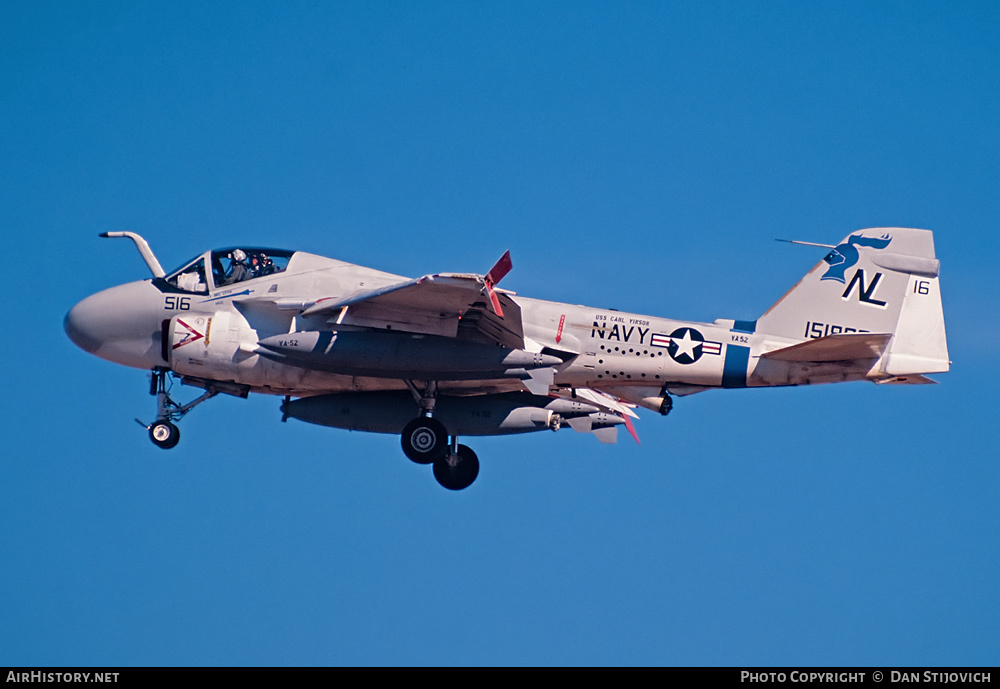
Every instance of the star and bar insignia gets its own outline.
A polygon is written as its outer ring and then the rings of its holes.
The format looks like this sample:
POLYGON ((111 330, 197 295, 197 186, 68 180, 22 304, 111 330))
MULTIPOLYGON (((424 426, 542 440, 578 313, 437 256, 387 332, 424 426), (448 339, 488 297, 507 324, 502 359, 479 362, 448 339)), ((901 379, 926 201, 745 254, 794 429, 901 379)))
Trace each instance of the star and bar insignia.
POLYGON ((682 364, 690 364, 699 360, 703 354, 720 355, 722 350, 722 343, 718 342, 706 341, 703 335, 698 330, 688 327, 680 327, 668 335, 657 333, 652 334, 650 342, 652 346, 666 348, 669 355, 676 362, 682 364))

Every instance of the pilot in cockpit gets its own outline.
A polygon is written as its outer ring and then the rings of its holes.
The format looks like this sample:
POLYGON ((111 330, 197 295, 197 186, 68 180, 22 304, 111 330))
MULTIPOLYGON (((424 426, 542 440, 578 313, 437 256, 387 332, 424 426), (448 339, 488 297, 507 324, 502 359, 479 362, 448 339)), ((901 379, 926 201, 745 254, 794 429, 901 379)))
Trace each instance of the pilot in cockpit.
POLYGON ((268 275, 274 272, 274 265, 272 260, 263 251, 252 255, 249 260, 250 266, 250 273, 252 277, 259 277, 268 275))
POLYGON ((275 273, 275 265, 271 258, 265 253, 261 253, 260 257, 262 265, 260 275, 269 275, 275 273))
POLYGON ((252 277, 247 261, 246 253, 239 249, 232 250, 230 257, 232 261, 225 279, 225 285, 233 284, 252 277))

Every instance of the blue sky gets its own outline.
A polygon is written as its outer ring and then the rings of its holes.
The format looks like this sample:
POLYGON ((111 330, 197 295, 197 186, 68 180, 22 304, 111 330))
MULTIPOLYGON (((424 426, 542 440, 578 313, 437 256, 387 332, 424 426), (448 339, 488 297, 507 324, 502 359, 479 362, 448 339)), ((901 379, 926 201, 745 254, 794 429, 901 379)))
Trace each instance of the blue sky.
POLYGON ((0 223, 7 246, 0 544, 0 662, 17 665, 383 664, 996 665, 1000 646, 1000 488, 996 426, 1000 139, 1000 11, 988 2, 436 3, 257 3, 5 2, 0 8, 0 223), (515 265, 503 285, 526 295, 677 318, 756 318, 819 259, 823 250, 776 243, 775 237, 832 243, 861 227, 920 226, 935 230, 953 368, 936 387, 877 387, 869 384, 712 392, 679 400, 668 419, 645 412, 637 426, 642 442, 606 446, 570 431, 474 441, 483 468, 474 487, 452 494, 400 454, 398 439, 281 422, 277 398, 215 399, 186 417, 177 449, 159 451, 133 419, 154 414, 145 374, 88 356, 63 335, 62 317, 75 302, 101 289, 148 275, 132 246, 96 237, 109 229, 141 232, 168 269, 207 248, 255 243, 306 250, 410 276, 439 271, 484 271, 508 248, 515 265))

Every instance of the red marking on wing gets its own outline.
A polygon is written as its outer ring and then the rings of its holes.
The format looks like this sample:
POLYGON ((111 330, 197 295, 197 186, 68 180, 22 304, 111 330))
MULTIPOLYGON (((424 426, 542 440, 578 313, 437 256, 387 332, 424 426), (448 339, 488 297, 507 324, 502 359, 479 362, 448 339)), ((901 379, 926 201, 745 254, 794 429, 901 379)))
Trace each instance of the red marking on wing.
POLYGON ((512 269, 512 262, 509 249, 496 263, 485 276, 485 280, 490 287, 494 286, 500 282, 512 269))
POLYGON ((503 319, 504 315, 499 299, 499 298, 491 286, 487 286, 488 293, 493 309, 497 316, 503 319))
POLYGON ((504 314, 498 297, 495 293, 494 288, 497 283, 511 271, 512 265, 509 249, 496 263, 490 270, 484 278, 485 288, 491 302, 494 311, 499 317, 503 318, 504 314))
POLYGON ((566 316, 564 314, 561 315, 555 339, 555 342, 558 343, 561 341, 562 334, 566 316))

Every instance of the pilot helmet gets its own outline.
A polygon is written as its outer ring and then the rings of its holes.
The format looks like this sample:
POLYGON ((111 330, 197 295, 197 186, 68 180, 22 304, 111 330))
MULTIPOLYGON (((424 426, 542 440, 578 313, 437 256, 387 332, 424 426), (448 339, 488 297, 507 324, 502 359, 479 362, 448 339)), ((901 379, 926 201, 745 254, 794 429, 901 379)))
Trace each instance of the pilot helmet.
POLYGON ((246 259, 246 255, 241 249, 237 249, 232 252, 232 256, 234 260, 243 263, 246 259))

